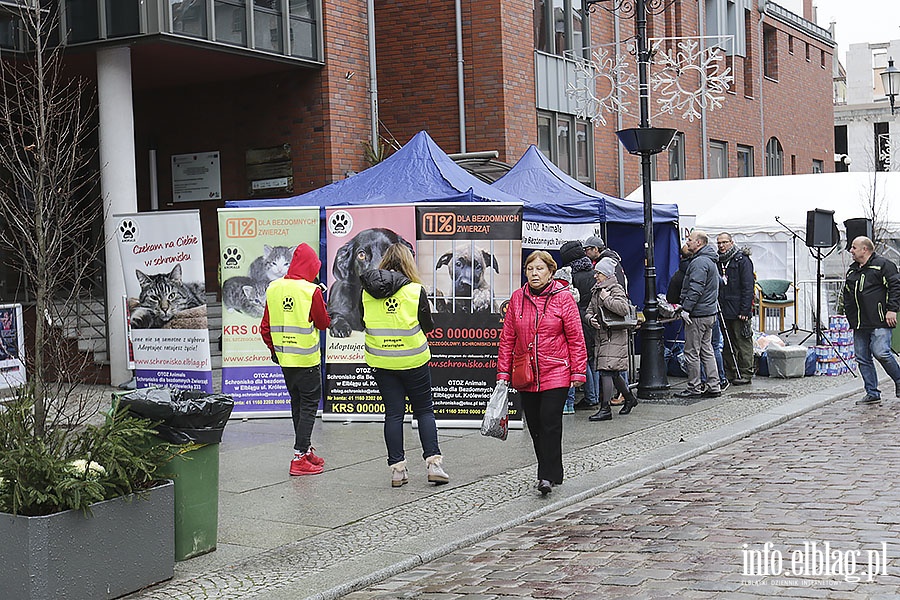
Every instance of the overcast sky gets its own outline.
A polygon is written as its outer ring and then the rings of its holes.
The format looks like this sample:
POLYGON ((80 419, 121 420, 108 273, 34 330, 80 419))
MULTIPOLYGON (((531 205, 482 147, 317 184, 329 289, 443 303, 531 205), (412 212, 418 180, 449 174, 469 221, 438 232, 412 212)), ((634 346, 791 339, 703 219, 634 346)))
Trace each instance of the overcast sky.
MULTIPOLYGON (((818 24, 827 29, 831 21, 836 21, 836 37, 839 55, 843 62, 849 44, 864 42, 884 42, 894 39, 900 39, 900 0, 813 0, 813 4, 818 7, 818 24)), ((774 0, 779 4, 802 16, 802 0, 774 0)))

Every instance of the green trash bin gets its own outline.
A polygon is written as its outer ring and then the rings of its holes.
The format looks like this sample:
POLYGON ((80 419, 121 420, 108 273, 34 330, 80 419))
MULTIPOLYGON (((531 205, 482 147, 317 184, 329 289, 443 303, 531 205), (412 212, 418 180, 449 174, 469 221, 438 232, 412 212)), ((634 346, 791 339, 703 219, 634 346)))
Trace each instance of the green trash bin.
POLYGON ((174 482, 175 508, 175 560, 180 561, 192 558, 215 550, 217 542, 219 472, 219 444, 189 444, 182 446, 178 454, 157 473, 163 478, 171 478, 174 482))
POLYGON ((158 442, 170 444, 175 454, 165 466, 157 471, 157 476, 174 480, 175 512, 175 561, 181 561, 216 550, 218 518, 219 443, 233 406, 232 398, 226 396, 186 390, 170 390, 166 388, 143 388, 127 392, 114 394, 113 405, 123 404, 137 416, 156 421, 158 442))

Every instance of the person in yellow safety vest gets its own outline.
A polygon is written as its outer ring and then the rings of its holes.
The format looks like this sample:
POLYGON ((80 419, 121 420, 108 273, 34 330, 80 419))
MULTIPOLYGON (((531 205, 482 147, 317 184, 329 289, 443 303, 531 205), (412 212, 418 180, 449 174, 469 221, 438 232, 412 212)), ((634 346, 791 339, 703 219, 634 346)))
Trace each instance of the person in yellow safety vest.
POLYGON ((266 304, 260 327, 261 337, 270 351, 273 362, 281 366, 286 386, 291 398, 291 409, 295 435, 294 452, 289 471, 291 476, 311 475, 321 473, 324 467, 324 459, 316 455, 311 444, 311 436, 322 393, 319 341, 319 330, 324 330, 331 324, 321 286, 314 283, 322 264, 315 252, 309 245, 302 243, 295 250, 286 275, 269 283, 266 293, 266 304))
POLYGON ((403 424, 406 397, 410 400, 422 447, 428 482, 438 485, 449 483, 449 477, 443 468, 433 407, 429 361, 431 357, 426 335, 434 328, 428 298, 420 279, 412 252, 405 244, 397 243, 387 248, 377 269, 365 272, 362 276, 361 312, 365 330, 365 360, 372 369, 385 406, 384 435, 388 456, 392 487, 400 487, 408 482, 408 473, 403 441, 403 424))

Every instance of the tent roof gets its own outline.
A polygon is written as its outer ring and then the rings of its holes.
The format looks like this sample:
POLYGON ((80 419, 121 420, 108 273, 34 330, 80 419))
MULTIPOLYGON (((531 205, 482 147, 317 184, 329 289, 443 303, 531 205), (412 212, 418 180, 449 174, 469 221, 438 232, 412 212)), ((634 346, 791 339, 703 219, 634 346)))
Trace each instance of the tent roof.
POLYGON ((408 203, 437 200, 444 201, 473 200, 478 201, 523 202, 520 198, 508 194, 480 180, 460 167, 442 151, 425 131, 421 131, 399 150, 383 161, 351 177, 303 194, 287 198, 233 201, 226 202, 227 207, 329 206, 342 205, 408 203))
MULTIPOLYGON (((584 185, 559 169, 536 146, 532 144, 510 171, 494 183, 495 187, 511 194, 525 199, 524 219, 533 221, 546 222, 568 222, 583 223, 612 222, 634 224, 643 224, 643 203, 618 198, 603 193, 584 185)), ((673 205, 654 205, 654 223, 677 221, 677 207, 673 205)))
MULTIPOLYGON (((657 182, 652 182, 653 199, 676 203, 681 215, 696 215, 696 226, 711 232, 724 231, 741 234, 788 232, 774 219, 777 215, 780 221, 794 230, 805 232, 807 211, 817 208, 835 211, 835 221, 840 227, 846 219, 862 217, 869 215, 873 197, 876 208, 878 225, 894 237, 900 237, 900 202, 890 202, 900 196, 900 173, 834 173, 657 182)), ((630 194, 628 198, 640 198, 643 191, 639 188, 630 194)))

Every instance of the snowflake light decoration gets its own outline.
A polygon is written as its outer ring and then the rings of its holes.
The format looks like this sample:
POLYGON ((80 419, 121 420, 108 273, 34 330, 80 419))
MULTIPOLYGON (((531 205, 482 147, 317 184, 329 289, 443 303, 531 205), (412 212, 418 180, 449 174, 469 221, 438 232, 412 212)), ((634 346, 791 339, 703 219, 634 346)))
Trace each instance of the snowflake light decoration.
POLYGON ((637 80, 624 56, 619 55, 615 56, 605 48, 591 51, 591 59, 575 59, 576 82, 568 84, 567 95, 575 101, 575 112, 578 117, 589 120, 594 124, 607 125, 604 113, 628 112, 627 108, 630 103, 624 101, 622 97, 630 91, 634 93, 637 80))
POLYGON ((701 117, 701 111, 706 108, 710 110, 721 107, 726 93, 733 81, 732 68, 727 66, 721 48, 715 44, 701 50, 699 38, 678 40, 675 50, 665 51, 662 47, 663 39, 653 40, 652 51, 655 58, 654 64, 662 68, 652 76, 652 86, 654 91, 659 91, 660 95, 656 100, 662 112, 673 114, 677 111, 686 119, 693 121, 701 117))

